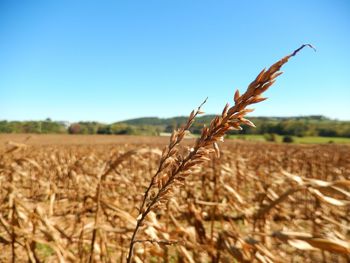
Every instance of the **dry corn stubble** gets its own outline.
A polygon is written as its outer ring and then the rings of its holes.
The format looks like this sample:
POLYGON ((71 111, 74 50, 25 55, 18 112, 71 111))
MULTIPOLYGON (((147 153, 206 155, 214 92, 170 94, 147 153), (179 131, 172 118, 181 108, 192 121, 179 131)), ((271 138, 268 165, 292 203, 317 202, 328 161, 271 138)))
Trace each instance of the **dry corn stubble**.
MULTIPOLYGON (((220 146, 221 157, 210 162, 204 162, 194 175, 186 178, 186 183, 180 188, 174 188, 175 193, 168 203, 166 214, 162 208, 149 213, 143 229, 138 235, 134 258, 136 262, 153 260, 157 257, 178 262, 182 257, 187 262, 231 262, 235 259, 244 262, 264 260, 278 262, 283 258, 285 262, 295 261, 312 262, 347 262, 347 251, 349 224, 349 199, 350 151, 348 146, 335 145, 319 146, 285 145, 227 141, 220 146), (286 190, 302 188, 284 198, 286 190)), ((133 137, 134 145, 110 144, 51 146, 36 146, 26 145, 28 149, 10 153, 0 158, 1 209, 0 224, 0 262, 11 262, 13 257, 17 263, 21 259, 32 262, 70 262, 74 258, 86 263, 91 257, 91 242, 96 231, 92 258, 94 262, 125 262, 129 240, 136 223, 137 207, 141 201, 139 190, 147 187, 146 182, 158 169, 157 163, 161 155, 159 138, 133 137), (147 147, 119 162, 127 152, 140 147, 139 141, 147 142, 147 147), (118 164, 100 183, 96 175, 113 164, 118 164), (100 206, 96 197, 96 190, 100 184, 100 206)))

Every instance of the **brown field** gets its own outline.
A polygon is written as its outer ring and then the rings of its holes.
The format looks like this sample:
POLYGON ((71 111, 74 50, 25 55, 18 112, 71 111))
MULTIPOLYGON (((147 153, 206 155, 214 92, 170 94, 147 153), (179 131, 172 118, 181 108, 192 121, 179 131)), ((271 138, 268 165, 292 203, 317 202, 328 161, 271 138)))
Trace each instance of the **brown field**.
MULTIPOLYGON (((349 205, 350 201, 349 184, 350 174, 350 147, 343 145, 312 145, 307 146, 228 141, 220 145, 221 158, 213 158, 194 170, 181 187, 174 189, 172 198, 161 207, 150 213, 138 235, 134 253, 134 262, 349 262, 350 215, 349 205)), ((125 262, 132 233, 135 227, 138 210, 143 194, 158 166, 162 148, 168 143, 169 138, 155 137, 113 136, 26 135, 0 135, 0 182, 1 186, 0 243, 0 262, 125 262), (139 149, 121 158, 122 154, 133 149, 139 149)), ((193 141, 188 140, 184 147, 193 141)))
POLYGON ((49 134, 45 135, 31 134, 0 134, 0 147, 2 147, 6 144, 10 142, 24 143, 31 146, 52 145, 91 145, 114 144, 118 145, 123 144, 132 144, 136 145, 145 144, 149 145, 152 144, 160 144, 164 145, 168 143, 169 139, 166 137, 139 136, 107 135, 65 135, 49 134))

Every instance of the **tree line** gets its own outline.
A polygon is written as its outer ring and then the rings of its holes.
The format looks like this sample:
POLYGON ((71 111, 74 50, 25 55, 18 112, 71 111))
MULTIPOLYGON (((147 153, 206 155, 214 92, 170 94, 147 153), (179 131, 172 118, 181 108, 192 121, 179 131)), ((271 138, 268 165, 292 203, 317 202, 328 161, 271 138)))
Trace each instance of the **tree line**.
MULTIPOLYGON (((0 121, 0 133, 36 133, 40 134, 57 133, 82 134, 114 134, 137 135, 158 135, 161 133, 169 133, 186 122, 186 117, 162 118, 139 118, 111 124, 105 124, 97 122, 80 122, 68 124, 67 122, 59 122, 48 119, 41 121, 0 121)), ((249 119, 255 123, 256 128, 246 127, 241 131, 232 131, 232 134, 273 134, 295 136, 301 137, 306 136, 343 137, 350 137, 350 121, 342 121, 332 120, 322 116, 307 116, 305 117, 253 117, 249 119)), ((204 124, 208 125, 213 116, 207 115, 198 118, 190 130, 194 134, 199 134, 204 124)))

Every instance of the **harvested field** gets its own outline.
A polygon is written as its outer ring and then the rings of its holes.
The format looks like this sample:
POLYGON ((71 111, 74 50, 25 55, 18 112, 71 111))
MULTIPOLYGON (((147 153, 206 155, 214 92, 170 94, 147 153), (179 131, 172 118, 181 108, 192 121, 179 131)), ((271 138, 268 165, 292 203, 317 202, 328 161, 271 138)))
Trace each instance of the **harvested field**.
POLYGON ((348 146, 329 145, 297 146, 235 142, 221 143, 229 131, 242 129, 241 125, 256 126, 244 116, 254 110, 247 107, 265 100, 262 95, 281 73, 280 68, 305 47, 314 48, 309 44, 305 44, 258 74, 242 95, 236 89, 233 106, 226 104, 220 115, 213 118, 208 126, 204 126, 198 138, 184 141, 195 118, 203 113, 201 109, 206 100, 196 109, 192 111, 183 126, 174 130, 166 144, 166 139, 141 137, 37 136, 2 138, 9 141, 3 145, 0 162, 1 204, 0 227, 1 261, 9 262, 215 262, 348 262, 350 253, 349 237, 350 171, 350 150, 348 146))
POLYGON ((45 135, 33 134, 0 134, 0 147, 2 147, 6 144, 13 142, 20 143, 24 143, 31 146, 50 145, 86 145, 119 144, 133 144, 137 145, 144 144, 159 144, 163 145, 167 144, 169 139, 167 137, 149 136, 127 136, 120 135, 116 136, 112 135, 65 135, 49 134, 45 135))
MULTIPOLYGON (((349 262, 350 174, 350 147, 345 145, 312 145, 308 146, 229 141, 220 145, 220 159, 213 155, 211 160, 193 170, 181 187, 173 189, 172 197, 160 208, 149 214, 139 232, 135 243, 134 262, 349 262)), ((132 233, 139 213, 138 209, 145 190, 158 167, 161 153, 170 138, 126 136, 17 135, 16 135, 1 135, 0 140, 1 145, 0 170, 1 197, 0 232, 0 262, 125 262, 132 233)), ((186 142, 181 149, 186 150, 186 142)))

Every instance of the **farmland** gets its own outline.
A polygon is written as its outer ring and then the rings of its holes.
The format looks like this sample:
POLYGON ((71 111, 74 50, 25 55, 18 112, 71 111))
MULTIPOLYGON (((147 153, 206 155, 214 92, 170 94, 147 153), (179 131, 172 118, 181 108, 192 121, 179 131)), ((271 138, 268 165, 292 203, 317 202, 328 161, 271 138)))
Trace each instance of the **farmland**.
MULTIPOLYGON (((139 232, 136 240, 133 261, 141 262, 349 262, 349 211, 350 147, 346 145, 329 144, 325 145, 292 145, 231 140, 220 143, 220 157, 213 155, 202 165, 195 168, 182 184, 174 189, 169 200, 149 214, 139 232)), ((139 214, 138 208, 152 176, 156 173, 163 148, 170 141, 167 137, 55 135, 0 135, 1 158, 0 163, 1 204, 0 227, 0 262, 125 262, 132 233, 139 214)), ((185 152, 194 142, 188 138, 179 149, 185 152)))
MULTIPOLYGON (((234 105, 226 104, 220 115, 215 116, 208 125, 204 125, 196 139, 189 136, 196 117, 205 113, 201 109, 207 99, 192 111, 184 124, 173 130, 170 137, 61 136, 19 135, 3 136, 0 162, 1 204, 0 227, 2 252, 0 260, 9 262, 175 262, 349 262, 349 255, 350 153, 348 145, 286 145, 274 143, 244 142, 238 140, 225 142, 225 136, 231 131, 241 131, 243 126, 255 127, 255 123, 244 117, 255 109, 247 107, 266 100, 262 95, 282 73, 280 68, 305 47, 314 48, 311 44, 304 44, 266 69, 262 70, 242 95, 238 89, 234 94, 234 105)), ((293 142, 292 138, 283 137, 283 142, 293 142)), ((267 134, 269 140, 274 139, 274 134, 267 134)))

